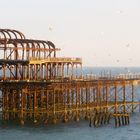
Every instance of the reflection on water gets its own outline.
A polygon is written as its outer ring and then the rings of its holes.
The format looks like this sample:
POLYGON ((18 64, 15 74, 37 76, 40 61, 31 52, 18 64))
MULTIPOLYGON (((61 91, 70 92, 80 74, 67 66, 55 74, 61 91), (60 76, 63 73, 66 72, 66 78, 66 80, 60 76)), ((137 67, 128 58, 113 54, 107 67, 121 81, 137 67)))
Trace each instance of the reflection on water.
POLYGON ((40 126, 34 126, 30 125, 22 126, 22 127, 18 125, 8 124, 8 126, 1 125, 0 130, 0 140, 12 140, 10 139, 17 140, 63 140, 61 139, 68 140, 105 140, 103 139, 112 140, 134 140, 139 139, 140 123, 140 113, 134 113, 132 117, 131 115, 131 123, 129 126, 125 126, 118 128, 116 128, 115 129, 113 119, 112 122, 110 124, 99 128, 89 127, 88 125, 88 121, 73 122, 58 124, 60 125, 40 126))

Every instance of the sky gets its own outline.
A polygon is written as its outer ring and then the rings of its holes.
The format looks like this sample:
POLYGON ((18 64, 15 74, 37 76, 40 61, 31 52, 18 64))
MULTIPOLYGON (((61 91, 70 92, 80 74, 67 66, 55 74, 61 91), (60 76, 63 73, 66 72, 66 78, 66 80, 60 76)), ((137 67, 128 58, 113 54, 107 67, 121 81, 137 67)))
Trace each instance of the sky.
POLYGON ((85 66, 140 66, 140 4, 140 0, 0 0, 0 28, 16 29, 21 31, 29 38, 48 40, 54 42, 57 48, 61 48, 61 50, 58 54, 58 56, 67 57, 82 57, 84 67, 85 66))

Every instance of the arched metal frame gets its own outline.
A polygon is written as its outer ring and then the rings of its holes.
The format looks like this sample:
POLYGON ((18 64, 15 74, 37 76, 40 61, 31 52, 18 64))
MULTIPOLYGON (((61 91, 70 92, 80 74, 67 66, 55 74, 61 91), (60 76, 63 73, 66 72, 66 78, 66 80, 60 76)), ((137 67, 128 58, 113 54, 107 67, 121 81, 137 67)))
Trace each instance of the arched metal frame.
POLYGON ((3 37, 0 36, 0 39, 16 39, 20 38, 21 39, 25 39, 25 35, 19 31, 15 30, 7 29, 0 29, 0 33, 3 34, 3 37), (14 34, 14 38, 13 36, 14 34))
POLYGON ((10 29, 0 29, 0 53, 1 51, 0 60, 0 66, 3 77, 0 78, 4 80, 9 79, 8 77, 10 77, 10 79, 23 79, 23 78, 26 72, 26 77, 29 77, 30 69, 30 64, 29 66, 30 60, 35 60, 46 59, 52 57, 56 57, 56 51, 61 50, 57 48, 56 48, 54 44, 50 41, 41 40, 27 39, 23 33, 19 31, 10 29), (8 76, 7 74, 8 72, 8 76))
POLYGON ((29 59, 34 57, 35 58, 39 58, 56 57, 56 51, 61 50, 57 48, 56 48, 54 44, 50 41, 40 40, 26 39, 25 35, 19 31, 15 30, 7 29, 0 29, 0 45, 1 43, 0 49, 3 49, 4 58, 2 59, 8 59, 5 54, 6 54, 8 49, 13 49, 12 53, 17 56, 14 56, 14 59, 20 59, 24 60, 25 59, 29 59), (21 51, 20 57, 18 57, 18 52, 21 51), (22 48, 22 52, 21 49, 19 46, 23 47, 22 48), (9 46, 11 47, 8 47, 9 46))
POLYGON ((71 71, 70 76, 72 80, 74 77, 74 68, 77 64, 81 65, 81 60, 77 62, 77 59, 67 58, 61 58, 56 57, 56 51, 58 51, 61 49, 56 48, 53 42, 49 41, 41 40, 27 39, 24 34, 16 30, 4 29, 0 29, 0 53, 1 51, 0 60, 0 65, 1 71, 3 76, 0 79, 7 80, 20 80, 27 79, 31 80, 52 79, 63 79, 64 77, 64 72, 67 67, 66 68, 67 63, 71 63, 71 71), (46 76, 43 77, 43 72, 45 72, 46 76))

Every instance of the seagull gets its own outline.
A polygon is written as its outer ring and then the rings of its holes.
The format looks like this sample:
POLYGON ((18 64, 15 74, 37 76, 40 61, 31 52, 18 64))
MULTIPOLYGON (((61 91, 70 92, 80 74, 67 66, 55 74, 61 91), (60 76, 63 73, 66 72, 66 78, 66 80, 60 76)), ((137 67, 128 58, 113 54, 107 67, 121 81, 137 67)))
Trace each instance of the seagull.
POLYGON ((127 44, 126 47, 130 47, 130 44, 127 44))
POLYGON ((53 30, 52 27, 49 27, 49 31, 52 31, 53 30))
POLYGON ((117 14, 122 14, 124 12, 121 10, 116 11, 117 14))
POLYGON ((119 60, 116 61, 119 63, 119 60))

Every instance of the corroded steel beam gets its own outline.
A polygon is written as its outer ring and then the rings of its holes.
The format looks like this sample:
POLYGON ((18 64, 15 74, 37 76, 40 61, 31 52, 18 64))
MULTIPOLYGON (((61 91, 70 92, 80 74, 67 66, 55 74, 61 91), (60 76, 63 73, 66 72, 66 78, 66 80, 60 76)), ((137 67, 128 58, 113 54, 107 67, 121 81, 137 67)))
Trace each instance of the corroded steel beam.
POLYGON ((20 38, 21 39, 25 39, 25 35, 19 31, 15 30, 7 29, 0 29, 0 39, 16 39, 20 38))

